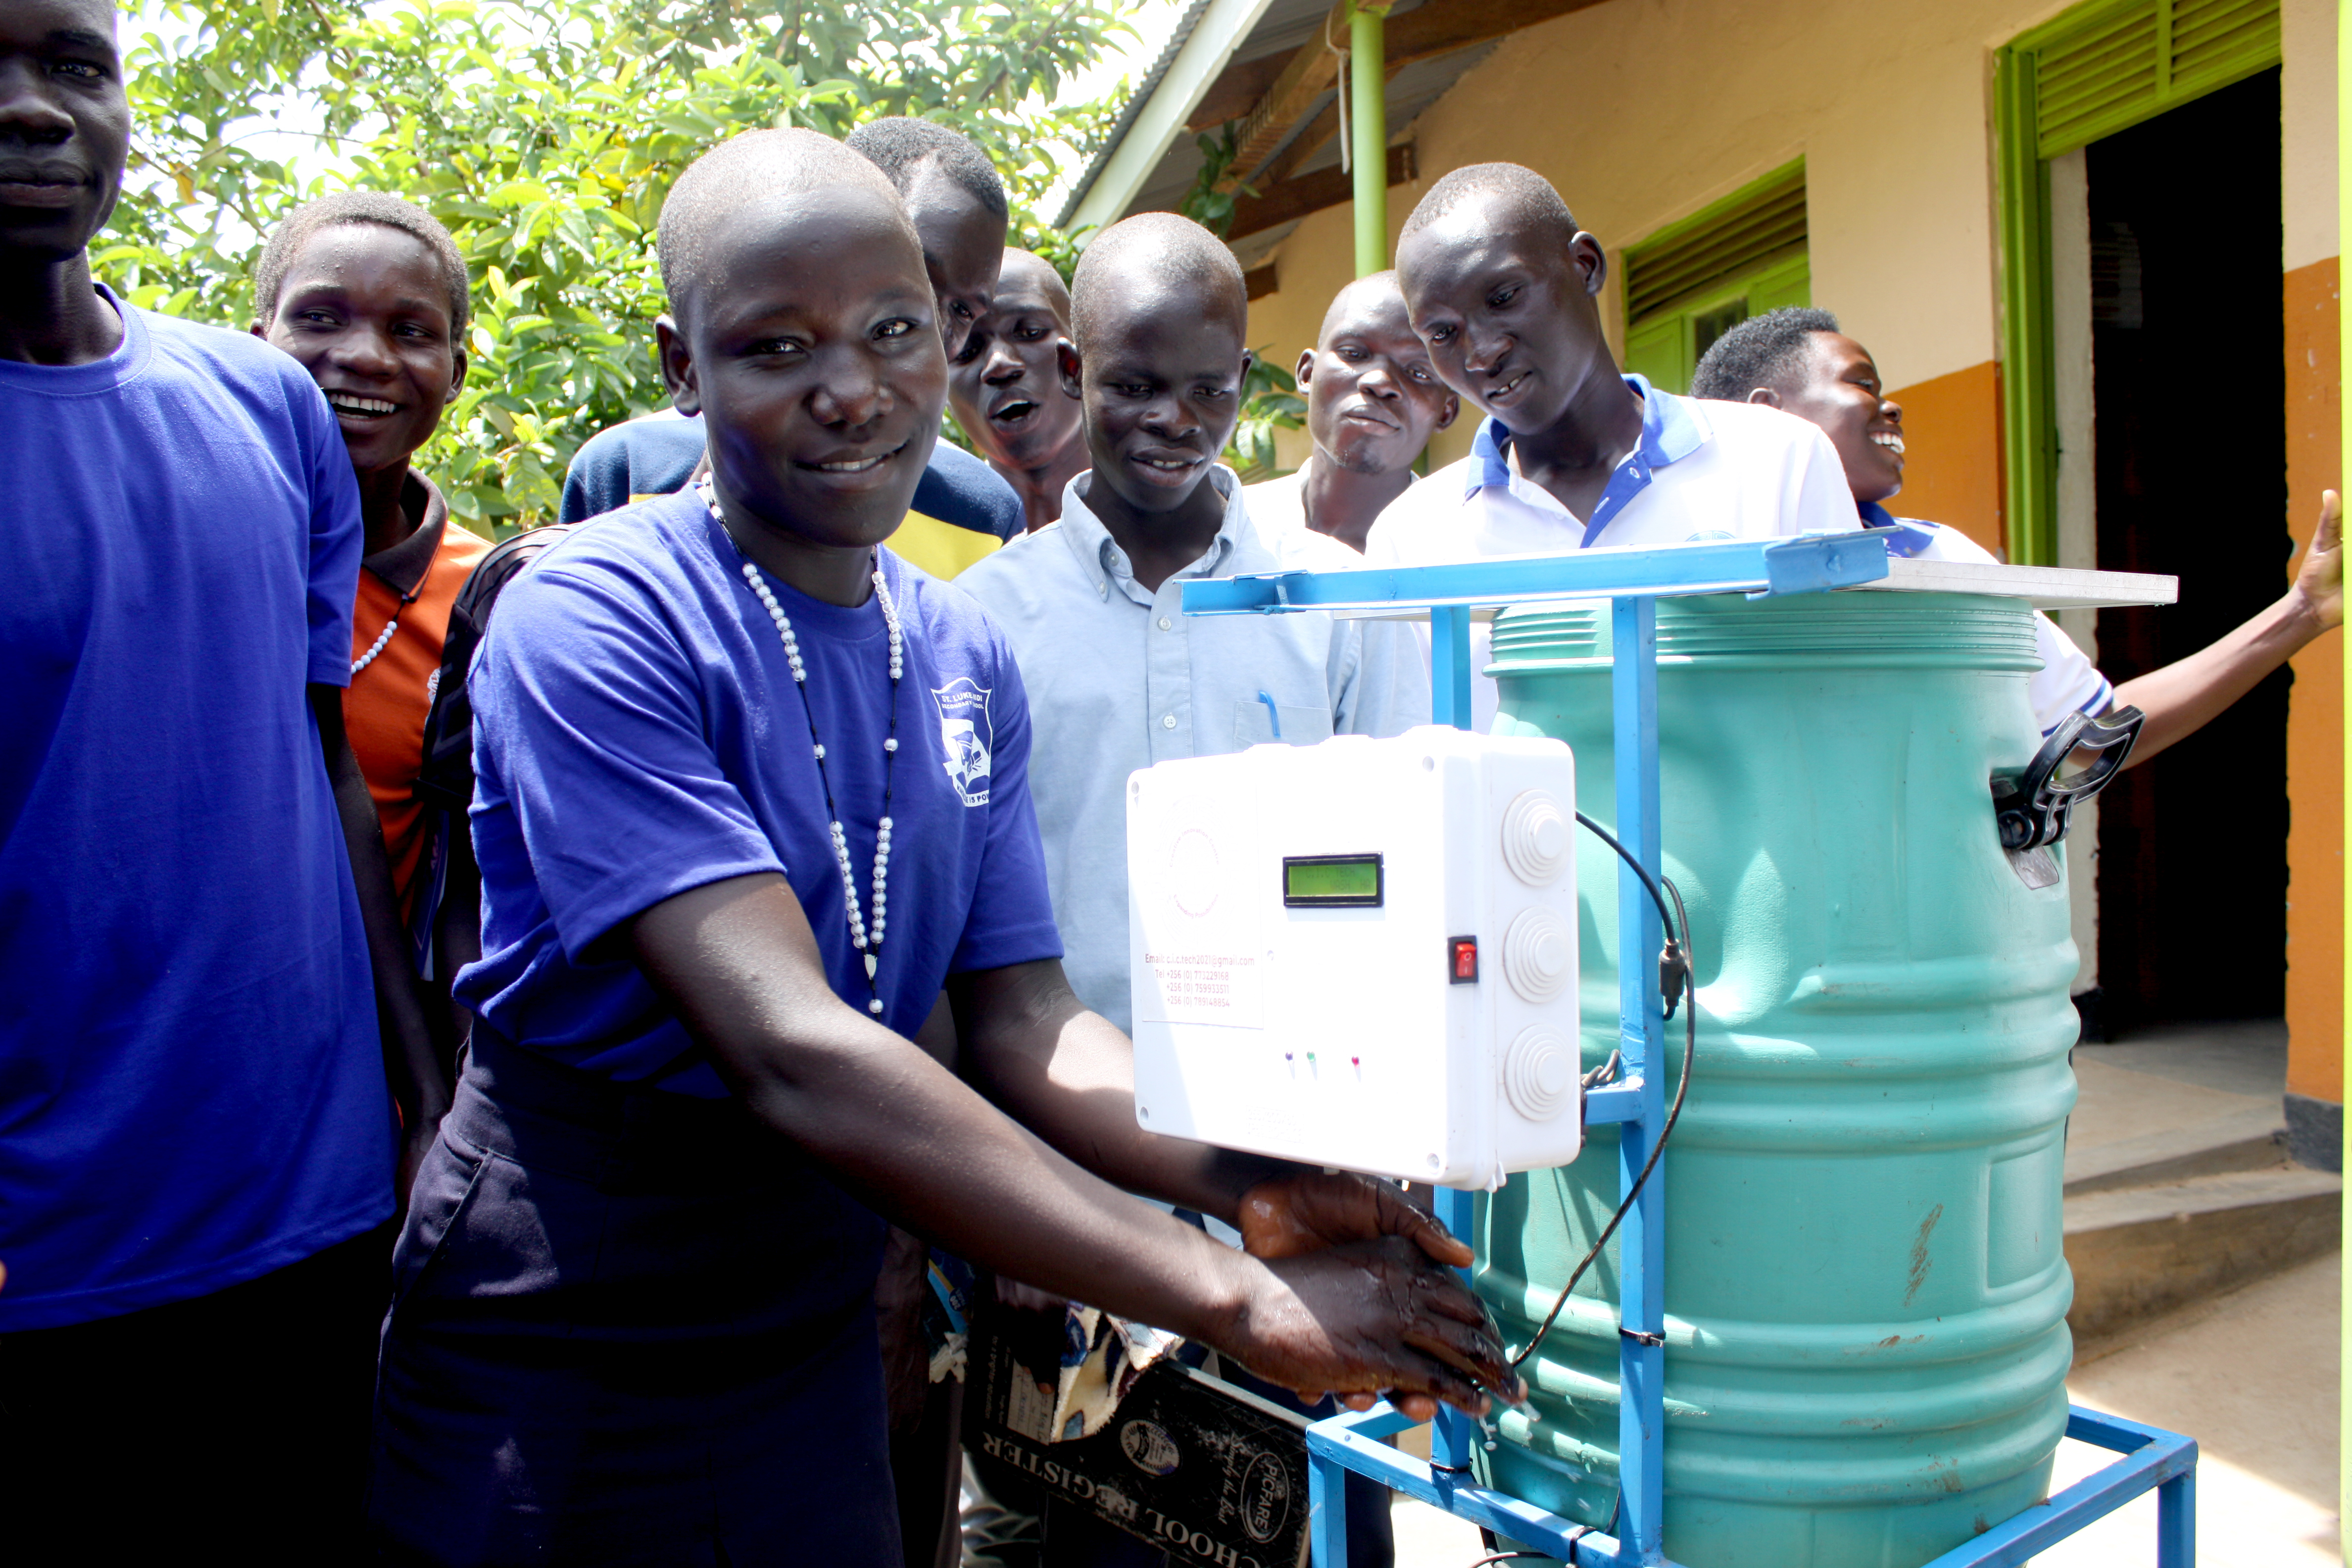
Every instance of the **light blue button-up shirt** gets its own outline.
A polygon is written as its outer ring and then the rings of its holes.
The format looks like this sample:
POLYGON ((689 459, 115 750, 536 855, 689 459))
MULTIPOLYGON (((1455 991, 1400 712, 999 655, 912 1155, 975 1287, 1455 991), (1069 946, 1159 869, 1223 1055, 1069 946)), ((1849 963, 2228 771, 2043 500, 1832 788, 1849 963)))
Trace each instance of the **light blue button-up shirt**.
POLYGON ((1083 499, 1091 476, 1081 475, 1066 489, 1060 521, 1008 545, 960 574, 955 585, 976 597, 1011 641, 1027 693, 1032 722, 1030 779, 1067 974, 1081 1002, 1125 1029, 1130 1025, 1125 785, 1129 773, 1164 760, 1232 752, 1263 742, 1309 744, 1340 732, 1386 736, 1428 721, 1430 693, 1418 642, 1407 623, 1341 620, 1323 613, 1186 618, 1181 609, 1183 582, 1282 570, 1359 569, 1363 558, 1337 542, 1304 530, 1264 529, 1250 519, 1237 477, 1218 466, 1209 479, 1227 502, 1220 530, 1205 554, 1150 593, 1136 581, 1126 555, 1083 499))

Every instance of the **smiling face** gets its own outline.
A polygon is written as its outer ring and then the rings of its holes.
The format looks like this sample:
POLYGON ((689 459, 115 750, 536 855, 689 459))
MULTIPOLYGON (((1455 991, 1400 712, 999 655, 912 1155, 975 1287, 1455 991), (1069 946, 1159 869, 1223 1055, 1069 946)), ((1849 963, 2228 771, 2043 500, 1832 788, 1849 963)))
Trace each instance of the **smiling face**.
POLYGON ((1466 199, 1436 221, 1407 237, 1399 248, 1397 268, 1413 331, 1426 345, 1439 375, 1466 399, 1518 436, 1547 429, 1561 420, 1589 378, 1610 362, 1595 301, 1607 272, 1604 254, 1592 236, 1580 232, 1566 243, 1539 225, 1511 219, 1504 204, 1489 196, 1466 199))
POLYGON ((950 368, 950 404, 964 432, 989 459, 1011 470, 1031 470, 1046 467, 1076 438, 1084 408, 1063 386, 1059 350, 1069 341, 1068 298, 1057 274, 1044 260, 1024 251, 1006 251, 991 312, 975 326, 950 368))
POLYGON ((1813 332, 1803 374, 1790 385, 1778 388, 1780 408, 1822 427, 1837 451, 1856 502, 1881 502, 1900 491, 1906 463, 1901 406, 1885 397, 1874 360, 1861 344, 1839 332, 1813 332))
POLYGON ((729 510, 817 546, 872 547, 902 523, 936 439, 946 393, 946 367, 921 256, 887 189, 842 184, 744 205, 714 220, 691 298, 679 300, 680 318, 659 322, 665 371, 680 412, 705 416, 716 484, 729 510))
POLYGON ((79 254, 110 213, 119 192, 127 146, 130 115, 114 41, 114 10, 106 0, 11 0, 0 8, 0 253, 29 260, 59 261, 79 254))
POLYGON ((1087 438, 1095 478, 1139 514, 1174 511, 1192 498, 1230 438, 1237 418, 1239 387, 1250 359, 1243 345, 1243 325, 1218 301, 1183 279, 1155 277, 1137 265, 1092 321, 1083 350, 1064 356, 1064 378, 1083 399, 1087 438))
POLYGON ((936 300, 940 335, 950 359, 961 353, 973 324, 991 311, 1008 224, 932 164, 916 171, 904 195, 904 205, 921 243, 924 265, 936 300))
POLYGON ((433 433, 465 374, 466 357, 453 332, 453 303, 435 251, 411 234, 376 223, 339 223, 321 228, 302 245, 286 269, 276 307, 263 335, 310 370, 336 415, 355 468, 361 475, 404 467, 433 433))
POLYGON ((1412 331, 1402 296, 1391 278, 1360 279, 1341 291, 1326 317, 1319 344, 1299 361, 1296 378, 1307 397, 1307 426, 1317 450, 1343 469, 1364 474, 1392 474, 1411 468, 1434 431, 1450 426, 1459 410, 1458 400, 1438 377, 1426 347, 1412 331))

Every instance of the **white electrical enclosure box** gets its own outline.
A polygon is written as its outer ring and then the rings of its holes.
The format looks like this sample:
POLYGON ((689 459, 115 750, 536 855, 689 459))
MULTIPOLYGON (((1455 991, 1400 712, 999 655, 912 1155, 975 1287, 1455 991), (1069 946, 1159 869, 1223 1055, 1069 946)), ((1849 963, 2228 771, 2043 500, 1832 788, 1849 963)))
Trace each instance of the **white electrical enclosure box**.
POLYGON ((1496 1187, 1507 1173, 1570 1163, 1581 1144, 1573 757, 1559 742, 1425 726, 1390 740, 1341 736, 1310 746, 1259 745, 1239 753, 1160 763, 1129 779, 1131 972, 1138 1122, 1151 1131, 1331 1167, 1454 1186, 1496 1187))

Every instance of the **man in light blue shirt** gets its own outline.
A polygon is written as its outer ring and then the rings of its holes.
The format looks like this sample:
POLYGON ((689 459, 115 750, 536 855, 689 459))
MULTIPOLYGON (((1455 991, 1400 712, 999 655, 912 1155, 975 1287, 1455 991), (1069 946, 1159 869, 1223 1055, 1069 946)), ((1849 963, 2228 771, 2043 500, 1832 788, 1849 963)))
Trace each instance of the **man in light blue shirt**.
POLYGON ((1129 773, 1163 760, 1234 752, 1261 742, 1308 744, 1338 733, 1392 734, 1428 720, 1428 686, 1415 640, 1402 624, 1342 620, 1322 615, 1185 618, 1180 606, 1184 581, 1286 569, 1339 570, 1362 564, 1343 544, 1305 530, 1264 529, 1252 521, 1235 475, 1214 460, 1232 433, 1244 365, 1245 290, 1229 251, 1198 225, 1169 214, 1143 214, 1108 229, 1084 255, 1073 286, 1075 349, 1065 352, 1063 377, 1083 402, 1092 468, 1068 484, 1059 521, 1011 543, 957 579, 990 613, 1012 644, 1030 698, 1034 729, 1032 783, 1066 973, 1080 999, 1125 1029, 1129 1021, 1125 784, 1129 773))
MULTIPOLYGON (((1081 400, 1090 468, 1066 486, 1059 520, 1010 543, 956 579, 985 607, 1013 647, 1031 704, 1031 785, 1066 977, 1079 999, 1123 1029, 1131 1028, 1125 785, 1130 773, 1163 760, 1235 752, 1255 743, 1310 744, 1339 732, 1389 735, 1428 721, 1430 691, 1417 641, 1405 623, 1339 620, 1326 614, 1187 618, 1181 612, 1185 581, 1287 569, 1344 570, 1362 563, 1347 545, 1304 529, 1253 521, 1237 476, 1215 460, 1232 434, 1245 367, 1246 292, 1233 254, 1207 230, 1179 216, 1151 212, 1113 225, 1085 251, 1072 284, 1072 336, 1060 359, 1065 389, 1081 400)), ((1118 1562, 1131 1543, 976 1465, 980 1479, 1003 1503, 1043 1511, 1042 1531, 1070 1561, 1118 1562)), ((1353 1477, 1348 1496, 1352 1568, 1391 1568, 1385 1492, 1353 1477)), ((1286 1400, 1284 1390, 1255 1383, 1255 1393, 1286 1400)), ((1337 1407, 1291 1404, 1318 1416, 1337 1407)))

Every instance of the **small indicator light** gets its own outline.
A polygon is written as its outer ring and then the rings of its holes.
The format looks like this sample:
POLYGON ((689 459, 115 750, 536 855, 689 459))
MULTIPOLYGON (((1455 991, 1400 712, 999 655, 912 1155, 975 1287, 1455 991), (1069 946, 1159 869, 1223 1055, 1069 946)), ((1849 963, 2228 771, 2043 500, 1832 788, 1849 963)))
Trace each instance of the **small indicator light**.
POLYGON ((1349 1058, 1351 1067, 1360 1068, 1360 1058, 1356 1057, 1349 1058))
POLYGON ((1477 943, 1475 936, 1452 937, 1448 942, 1450 983, 1457 984, 1476 983, 1479 977, 1477 943))

